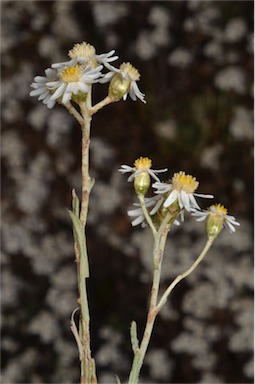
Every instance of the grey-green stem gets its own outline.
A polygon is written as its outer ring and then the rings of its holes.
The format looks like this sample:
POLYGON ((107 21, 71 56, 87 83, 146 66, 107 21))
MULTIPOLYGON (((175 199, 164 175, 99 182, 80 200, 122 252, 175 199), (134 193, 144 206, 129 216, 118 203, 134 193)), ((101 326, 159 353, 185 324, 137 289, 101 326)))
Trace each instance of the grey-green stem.
MULTIPOLYGON (((97 382, 95 368, 95 364, 94 360, 91 356, 90 337, 90 319, 87 295, 86 278, 87 278, 85 264, 88 264, 88 260, 84 260, 81 258, 79 259, 78 280, 80 297, 81 315, 81 322, 80 320, 81 328, 80 332, 84 353, 81 362, 81 384, 95 383, 97 382)), ((90 135, 91 117, 88 112, 91 107, 91 95, 90 91, 87 95, 86 100, 80 104, 82 119, 82 123, 81 127, 82 131, 82 163, 81 167, 82 175, 82 193, 80 217, 80 221, 83 227, 83 232, 85 244, 85 257, 88 258, 87 251, 85 231, 85 228, 87 220, 89 197, 93 184, 89 174, 89 149, 90 135)))
POLYGON ((128 384, 137 384, 139 379, 140 371, 142 367, 143 361, 146 353, 153 329, 154 324, 158 311, 157 306, 157 302, 160 282, 161 268, 165 244, 167 237, 168 230, 167 225, 161 234, 157 233, 154 239, 154 249, 153 254, 154 264, 153 281, 150 300, 150 305, 149 309, 145 328, 142 341, 139 348, 135 351, 134 356, 133 362, 130 374, 128 384))
POLYGON ((177 284, 191 273, 194 271, 194 270, 203 259, 210 248, 215 238, 216 237, 213 237, 208 239, 206 244, 203 250, 199 256, 191 266, 191 267, 184 272, 177 276, 173 282, 171 283, 162 296, 157 306, 157 310, 160 311, 163 306, 166 302, 168 297, 174 288, 177 284))
POLYGON ((150 304, 145 328, 141 344, 134 349, 134 357, 128 383, 131 384, 137 384, 139 380, 140 371, 142 367, 144 358, 147 350, 152 333, 154 324, 158 313, 166 302, 168 297, 176 285, 193 271, 203 259, 210 248, 215 238, 209 238, 203 250, 191 267, 183 273, 177 276, 175 280, 170 285, 162 296, 158 302, 158 295, 160 283, 161 269, 167 235, 170 227, 169 223, 170 215, 167 214, 156 234, 154 233, 155 228, 152 222, 144 203, 144 199, 141 195, 139 198, 145 216, 154 236, 154 245, 153 258, 154 264, 153 281, 151 293, 150 304))

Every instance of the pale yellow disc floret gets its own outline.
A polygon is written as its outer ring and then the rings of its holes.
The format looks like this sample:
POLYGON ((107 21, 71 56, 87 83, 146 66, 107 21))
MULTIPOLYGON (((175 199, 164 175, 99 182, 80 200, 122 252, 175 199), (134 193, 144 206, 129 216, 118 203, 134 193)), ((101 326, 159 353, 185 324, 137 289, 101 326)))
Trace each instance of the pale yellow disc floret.
POLYGON ((141 157, 137 159, 134 163, 135 168, 138 170, 146 170, 150 168, 152 164, 152 161, 147 157, 141 157))
MULTIPOLYGON (((214 208, 216 212, 215 211, 215 215, 227 215, 228 211, 227 210, 223 205, 219 204, 214 204, 216 205, 213 205, 209 208, 214 208)), ((213 214, 212 212, 211 214, 213 214)))
POLYGON ((78 65, 75 66, 67 68, 62 71, 60 75, 63 81, 67 83, 72 82, 78 82, 82 75, 82 71, 80 69, 78 65))
POLYGON ((199 184, 194 177, 190 175, 186 175, 185 172, 181 171, 179 172, 174 174, 172 181, 173 189, 177 190, 178 191, 184 191, 187 193, 193 193, 197 188, 199 184))
POLYGON ((129 76, 132 81, 138 81, 140 79, 140 75, 137 69, 134 67, 128 62, 124 63, 122 63, 120 67, 121 72, 129 76))
POLYGON ((73 48, 70 50, 68 54, 71 59, 75 59, 80 58, 88 59, 94 56, 96 52, 95 48, 91 45, 85 42, 81 43, 79 43, 75 44, 73 48))

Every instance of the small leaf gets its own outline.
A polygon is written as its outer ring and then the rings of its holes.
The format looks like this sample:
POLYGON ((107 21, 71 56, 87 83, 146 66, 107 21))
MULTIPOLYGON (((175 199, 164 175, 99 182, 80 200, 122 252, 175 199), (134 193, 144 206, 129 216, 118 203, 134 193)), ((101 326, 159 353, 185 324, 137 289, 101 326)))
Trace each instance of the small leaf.
POLYGON ((82 225, 80 220, 72 211, 68 210, 68 212, 72 221, 75 236, 75 240, 77 241, 79 252, 80 269, 82 270, 85 278, 89 277, 89 269, 87 253, 85 235, 85 231, 83 225, 82 225))
POLYGON ((115 377, 117 384, 121 384, 121 382, 118 376, 116 374, 115 377))
POLYGON ((137 335, 137 325, 135 321, 132 321, 130 331, 131 336, 131 340, 132 348, 134 352, 135 353, 136 353, 138 349, 139 351, 139 345, 137 335))
POLYGON ((76 193, 74 188, 72 191, 72 209, 74 214, 78 217, 79 217, 79 210, 80 204, 78 196, 77 197, 76 193))

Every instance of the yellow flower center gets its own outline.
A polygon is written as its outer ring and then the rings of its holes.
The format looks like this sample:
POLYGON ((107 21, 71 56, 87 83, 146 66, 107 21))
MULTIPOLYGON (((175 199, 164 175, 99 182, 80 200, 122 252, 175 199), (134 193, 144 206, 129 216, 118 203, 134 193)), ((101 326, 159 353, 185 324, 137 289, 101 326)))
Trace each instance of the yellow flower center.
MULTIPOLYGON (((209 208, 214 208, 216 210, 215 215, 225 215, 229 212, 227 210, 223 205, 219 204, 214 204, 216 205, 213 205, 209 208)), ((213 214, 212 212, 211 214, 213 214)))
POLYGON ((140 79, 140 75, 137 69, 134 67, 128 62, 126 63, 122 63, 120 67, 121 72, 129 76, 132 81, 136 81, 140 79))
POLYGON ((89 59, 93 56, 94 56, 96 52, 94 47, 91 45, 85 42, 84 42, 80 44, 79 43, 75 44, 73 48, 70 50, 68 54, 71 59, 76 59, 80 57, 84 58, 85 59, 89 59))
POLYGON ((137 159, 134 163, 135 168, 138 170, 146 170, 150 168, 152 164, 152 161, 147 157, 141 157, 137 159))
POLYGON ((194 177, 190 175, 186 175, 185 172, 181 171, 179 172, 174 174, 172 181, 173 189, 180 191, 186 191, 184 192, 190 193, 194 192, 197 188, 199 184, 194 177))
POLYGON ((60 75, 63 81, 67 83, 74 82, 80 81, 79 80, 82 74, 82 72, 77 64, 76 66, 70 67, 63 70, 60 75))

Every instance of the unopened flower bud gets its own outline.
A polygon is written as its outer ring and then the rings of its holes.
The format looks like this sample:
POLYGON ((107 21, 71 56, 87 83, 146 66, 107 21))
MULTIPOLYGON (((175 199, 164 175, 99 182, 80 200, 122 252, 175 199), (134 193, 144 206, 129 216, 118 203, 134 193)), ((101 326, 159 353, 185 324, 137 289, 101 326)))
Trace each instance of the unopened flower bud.
POLYGON ((209 238, 215 238, 221 231, 223 227, 223 225, 224 219, 218 215, 208 215, 206 226, 207 234, 209 238))
POLYGON ((150 186, 151 181, 150 180, 150 176, 148 172, 146 171, 144 171, 140 173, 134 178, 134 187, 137 194, 140 194, 145 195, 148 190, 150 186))
POLYGON ((128 91, 129 90, 131 81, 129 80, 124 79, 122 75, 118 73, 116 73, 111 80, 109 85, 108 96, 117 100, 120 100, 128 91))

